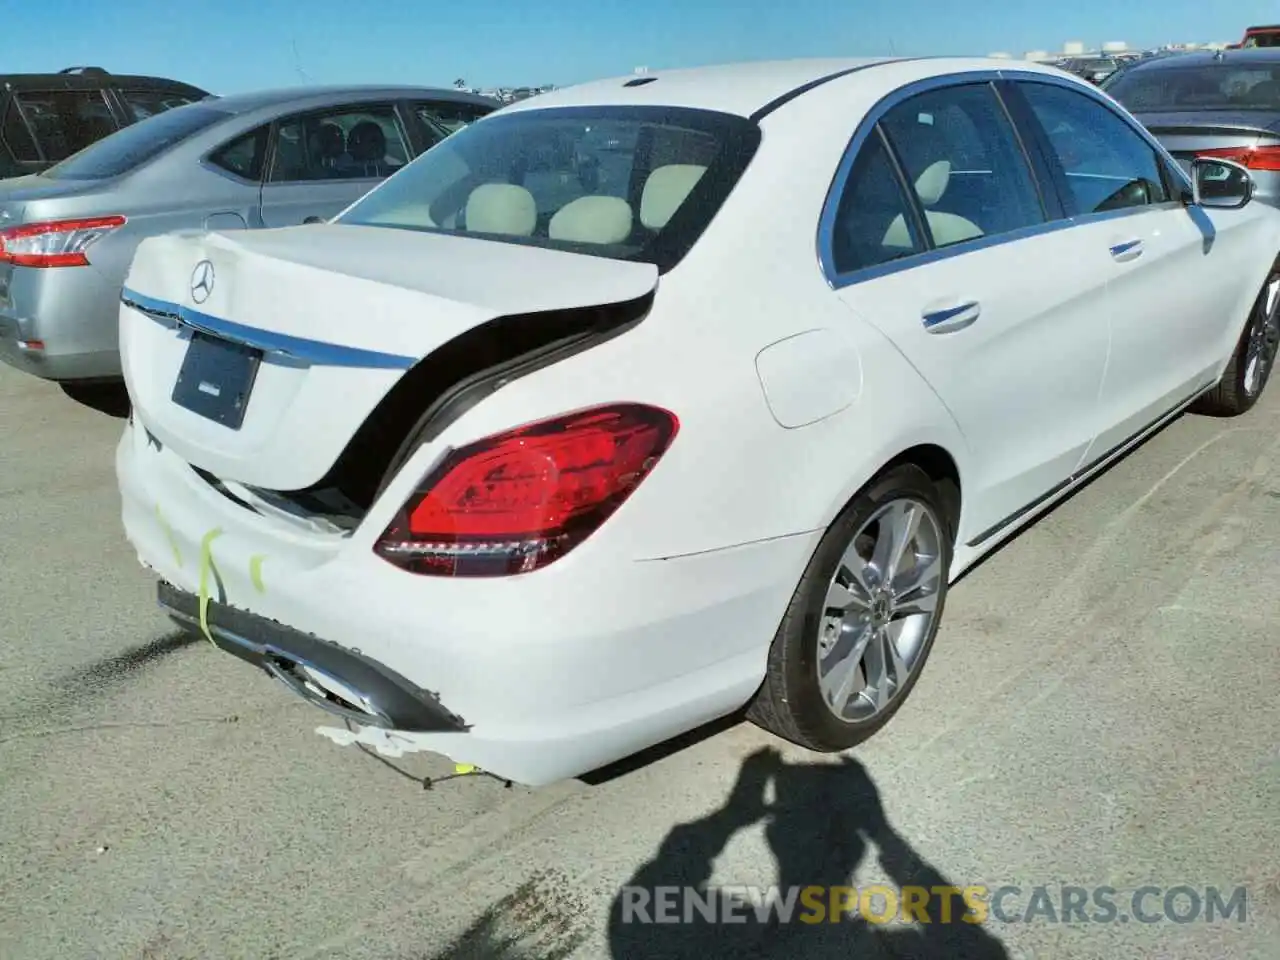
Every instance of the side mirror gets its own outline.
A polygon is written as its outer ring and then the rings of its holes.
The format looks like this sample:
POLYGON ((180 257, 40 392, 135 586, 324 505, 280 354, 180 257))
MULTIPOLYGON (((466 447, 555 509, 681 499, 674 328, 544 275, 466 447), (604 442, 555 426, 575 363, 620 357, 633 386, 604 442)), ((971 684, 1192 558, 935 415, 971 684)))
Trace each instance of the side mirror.
POLYGON ((1192 159, 1190 173, 1193 185, 1193 204, 1207 208, 1236 209, 1244 207, 1252 200, 1257 186, 1248 169, 1237 161, 1205 157, 1192 159))

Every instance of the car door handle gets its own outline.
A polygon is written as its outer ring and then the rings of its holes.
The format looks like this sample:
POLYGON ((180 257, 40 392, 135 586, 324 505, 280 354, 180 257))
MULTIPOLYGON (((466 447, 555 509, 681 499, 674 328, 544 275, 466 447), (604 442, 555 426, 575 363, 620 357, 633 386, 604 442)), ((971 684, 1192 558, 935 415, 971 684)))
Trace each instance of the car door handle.
POLYGON ((980 304, 974 300, 955 305, 926 311, 922 313, 922 323, 927 332, 933 334, 950 333, 965 329, 977 321, 980 315, 980 304))
POLYGON ((1111 245, 1110 250, 1111 257, 1118 262, 1129 262, 1141 256, 1144 250, 1143 241, 1137 238, 1111 245))

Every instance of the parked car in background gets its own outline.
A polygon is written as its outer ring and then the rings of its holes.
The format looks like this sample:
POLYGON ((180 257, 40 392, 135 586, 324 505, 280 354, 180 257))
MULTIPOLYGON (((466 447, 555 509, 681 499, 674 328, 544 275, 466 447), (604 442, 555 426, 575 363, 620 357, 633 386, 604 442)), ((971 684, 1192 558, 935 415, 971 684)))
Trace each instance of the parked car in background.
POLYGON ((458 127, 498 108, 493 100, 453 90, 416 87, 330 87, 253 93, 206 100, 173 109, 134 124, 90 146, 39 175, 0 181, 0 359, 32 375, 68 383, 120 378, 117 324, 119 292, 135 248, 143 238, 174 230, 280 227, 331 217, 458 127))
POLYGON ((1245 34, 1239 43, 1231 45, 1231 49, 1265 48, 1280 46, 1280 25, 1259 25, 1246 28, 1245 34))
POLYGON ((40 172, 92 143, 128 125, 174 107, 201 100, 210 94, 181 81, 154 77, 112 74, 98 67, 73 67, 51 74, 0 74, 0 179, 40 172))
POLYGON ((339 717, 334 735, 398 754, 427 749, 531 785, 584 773, 747 705, 755 722, 814 751, 844 750, 880 732, 908 696, 932 649, 951 580, 1187 408, 1228 417, 1251 409, 1266 385, 1278 342, 1280 213, 1251 201, 1249 172, 1227 160, 1197 160, 1190 180, 1141 124, 1090 84, 1049 67, 986 60, 923 58, 755 63, 623 77, 545 93, 462 130, 326 224, 286 230, 168 234, 140 245, 122 295, 119 337, 133 411, 116 452, 124 528, 172 617, 339 717), (1084 157, 1062 129, 1097 132, 1084 157))
POLYGON ((1101 83, 1123 66, 1126 61, 1120 58, 1105 57, 1090 57, 1070 58, 1057 62, 1057 66, 1096 85, 1101 83))
POLYGON ((1257 200, 1280 206, 1280 48, 1267 47, 1259 49, 1184 53, 1176 57, 1153 59, 1133 64, 1104 89, 1136 116, 1169 150, 1186 171, 1196 156, 1234 160, 1249 169, 1255 182, 1257 200))

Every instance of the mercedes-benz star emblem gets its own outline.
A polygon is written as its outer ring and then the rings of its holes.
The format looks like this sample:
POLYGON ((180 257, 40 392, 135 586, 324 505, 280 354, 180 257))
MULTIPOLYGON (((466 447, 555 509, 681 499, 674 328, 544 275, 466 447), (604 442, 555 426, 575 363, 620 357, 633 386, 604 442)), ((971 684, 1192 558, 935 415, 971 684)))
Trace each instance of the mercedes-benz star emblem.
POLYGON ((215 277, 214 268, 210 260, 201 260, 194 269, 191 278, 191 295, 195 303, 204 303, 210 296, 214 285, 215 277))

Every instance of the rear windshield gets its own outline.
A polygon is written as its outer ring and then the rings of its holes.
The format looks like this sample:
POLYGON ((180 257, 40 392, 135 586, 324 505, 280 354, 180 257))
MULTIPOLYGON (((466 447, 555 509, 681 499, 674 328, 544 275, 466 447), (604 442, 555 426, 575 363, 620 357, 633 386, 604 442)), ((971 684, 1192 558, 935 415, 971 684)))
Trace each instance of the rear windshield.
POLYGON ((44 176, 55 179, 84 180, 100 180, 122 175, 135 169, 181 141, 232 115, 202 103, 197 103, 171 109, 131 124, 87 147, 46 171, 44 176))
POLYGON ((1131 112, 1280 110, 1280 61, 1273 64, 1234 65, 1228 62, 1158 67, 1128 71, 1120 75, 1105 89, 1131 112))
POLYGON ((751 159, 760 137, 758 126, 744 118, 709 111, 659 107, 576 107, 541 109, 489 116, 457 131, 354 204, 335 222, 484 237, 497 241, 548 247, 612 258, 654 263, 665 272, 680 260, 706 228, 751 159))

